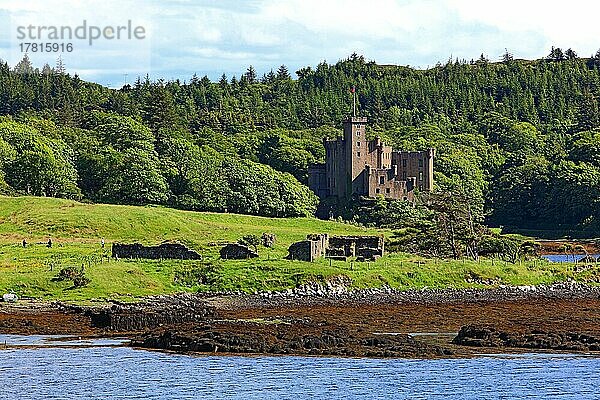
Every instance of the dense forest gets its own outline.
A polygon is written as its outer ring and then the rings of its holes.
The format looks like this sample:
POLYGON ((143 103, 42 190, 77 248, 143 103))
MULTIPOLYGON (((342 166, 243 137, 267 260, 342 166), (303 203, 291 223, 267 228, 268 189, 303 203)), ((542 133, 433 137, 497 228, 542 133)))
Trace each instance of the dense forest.
MULTIPOLYGON (((331 65, 326 63, 300 69, 295 80, 284 65, 260 77, 252 67, 236 78, 223 75, 218 82, 194 76, 187 82, 141 79, 116 91, 66 74, 63 64, 35 69, 26 57, 14 67, 0 62, 0 189, 3 193, 62 197, 121 204, 157 204, 192 210, 226 211, 271 216, 297 216, 314 214, 319 200, 306 187, 308 164, 324 160, 323 138, 341 134, 341 123, 351 108, 350 86, 357 87, 360 113, 370 118, 370 135, 378 134, 397 149, 436 148, 435 170, 436 186, 439 193, 454 193, 490 224, 523 229, 576 229, 595 233, 600 227, 600 51, 590 58, 581 58, 573 51, 554 48, 541 60, 517 60, 507 53, 496 63, 483 58, 471 61, 451 60, 426 70, 377 64, 355 55, 331 65)), ((362 207, 355 207, 353 217, 360 221, 362 207)))

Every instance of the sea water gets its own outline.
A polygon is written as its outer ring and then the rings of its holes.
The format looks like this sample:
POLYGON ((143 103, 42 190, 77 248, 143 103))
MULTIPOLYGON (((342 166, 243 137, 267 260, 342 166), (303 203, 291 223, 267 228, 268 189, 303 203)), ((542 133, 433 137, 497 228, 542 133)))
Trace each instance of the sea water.
POLYGON ((600 359, 581 355, 557 354, 484 355, 463 359, 379 359, 281 356, 198 356, 171 354, 121 347, 110 341, 77 345, 62 341, 56 346, 29 347, 30 343, 0 350, 0 399, 292 399, 526 399, 600 399, 600 359))
MULTIPOLYGON (((542 257, 549 261, 553 262, 562 263, 562 262, 569 263, 580 261, 586 257, 585 255, 581 255, 559 254, 554 254, 552 255, 543 255, 542 257)), ((595 259, 600 258, 600 254, 591 254, 588 256, 595 259)))

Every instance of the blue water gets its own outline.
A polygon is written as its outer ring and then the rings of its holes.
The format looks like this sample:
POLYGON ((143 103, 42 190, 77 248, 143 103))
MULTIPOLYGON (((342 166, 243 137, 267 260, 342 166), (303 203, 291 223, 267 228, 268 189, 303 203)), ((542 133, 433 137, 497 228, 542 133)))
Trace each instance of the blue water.
MULTIPOLYGON (((551 255, 543 255, 542 257, 552 262, 572 262, 579 261, 586 257, 585 255, 572 255, 564 254, 556 255, 558 254, 555 254, 551 255)), ((600 254, 591 254, 588 256, 595 258, 596 258, 600 257, 600 254)))
POLYGON ((483 356, 471 359, 455 359, 433 360, 317 358, 297 357, 226 357, 173 355, 120 347, 53 348, 53 347, 0 349, 0 399, 280 399, 522 399, 589 399, 600 398, 600 359, 586 356, 534 354, 495 356, 483 356))

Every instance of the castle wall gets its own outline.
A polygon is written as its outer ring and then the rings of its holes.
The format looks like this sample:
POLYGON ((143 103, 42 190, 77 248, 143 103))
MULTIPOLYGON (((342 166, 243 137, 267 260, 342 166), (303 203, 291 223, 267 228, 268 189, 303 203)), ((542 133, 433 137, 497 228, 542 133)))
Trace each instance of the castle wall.
POLYGON ((308 171, 308 185, 311 190, 320 198, 326 198, 329 194, 329 189, 327 185, 327 181, 326 164, 314 164, 309 166, 308 171))
POLYGON ((347 166, 346 148, 343 139, 339 138, 335 140, 325 140, 324 142, 326 153, 326 178, 329 195, 337 196, 339 198, 345 198, 348 189, 347 166))
POLYGON ((395 168, 389 169, 375 169, 367 168, 368 189, 367 196, 372 197, 383 196, 390 199, 400 199, 412 201, 414 192, 414 185, 412 180, 397 180, 397 177, 395 173, 395 168))
POLYGON ((433 191, 433 165, 434 149, 429 149, 427 150, 418 152, 400 151, 394 151, 392 154, 392 163, 397 166, 397 177, 401 180, 406 180, 411 177, 416 178, 416 188, 421 191, 433 191))

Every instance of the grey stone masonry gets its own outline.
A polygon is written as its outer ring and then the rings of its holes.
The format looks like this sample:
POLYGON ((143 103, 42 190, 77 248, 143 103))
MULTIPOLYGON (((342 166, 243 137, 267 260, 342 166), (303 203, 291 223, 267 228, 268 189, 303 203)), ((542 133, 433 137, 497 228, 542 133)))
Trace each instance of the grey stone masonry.
POLYGON ((114 243, 112 246, 112 256, 116 258, 127 258, 134 259, 138 258, 147 259, 174 259, 197 260, 203 259, 201 255, 195 251, 188 248, 184 245, 179 243, 165 243, 155 246, 145 246, 138 243, 130 244, 114 243))
POLYGON ((383 237, 377 236, 330 236, 326 234, 312 234, 307 236, 306 240, 293 243, 288 249, 288 259, 307 261, 313 261, 317 258, 324 257, 335 259, 345 260, 350 257, 355 257, 357 261, 372 261, 384 255, 384 241, 383 237))

